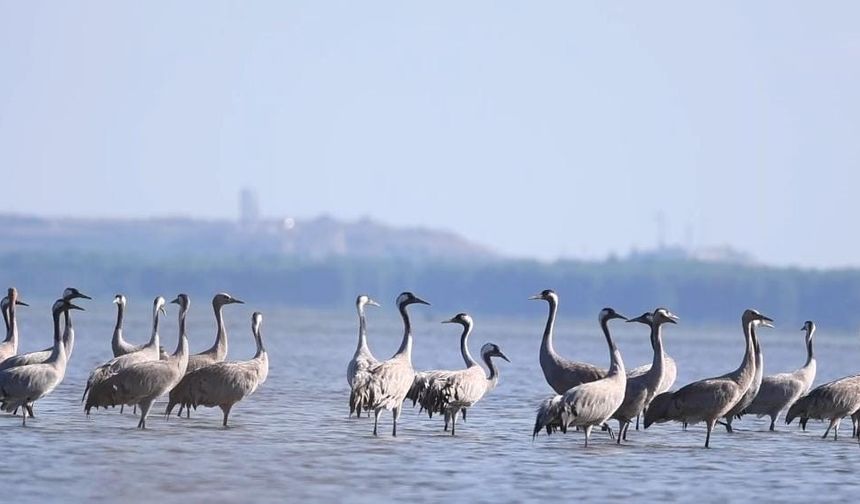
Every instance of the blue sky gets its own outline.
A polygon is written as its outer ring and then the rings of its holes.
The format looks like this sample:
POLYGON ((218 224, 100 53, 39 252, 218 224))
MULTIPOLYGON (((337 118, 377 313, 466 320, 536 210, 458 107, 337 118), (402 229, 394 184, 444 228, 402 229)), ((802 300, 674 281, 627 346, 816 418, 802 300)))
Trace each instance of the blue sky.
POLYGON ((853 217, 860 212, 860 64, 860 4, 853 2, 489 2, 1 2, 0 12, 0 210, 49 215, 234 217, 240 187, 256 188, 265 214, 304 217, 325 213, 347 219, 370 216, 392 224, 449 229, 511 255, 541 257, 600 257, 656 244, 658 215, 664 215, 667 241, 702 246, 729 244, 774 265, 860 266, 860 245, 853 217))

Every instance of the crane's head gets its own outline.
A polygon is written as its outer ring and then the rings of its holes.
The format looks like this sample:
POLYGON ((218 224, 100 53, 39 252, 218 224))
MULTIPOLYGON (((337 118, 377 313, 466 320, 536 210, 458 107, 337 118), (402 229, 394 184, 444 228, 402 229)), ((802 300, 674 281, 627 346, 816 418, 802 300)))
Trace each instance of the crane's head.
POLYGON ((245 302, 233 297, 226 293, 222 292, 218 293, 214 296, 212 301, 213 307, 218 308, 225 305, 230 304, 243 304, 245 302))
POLYGON ((465 327, 472 327, 473 323, 472 317, 465 313, 459 313, 450 319, 442 321, 442 323, 456 323, 461 325, 465 327))
POLYGON ((653 316, 651 312, 646 312, 641 315, 637 317, 628 319, 626 322, 630 323, 632 322, 636 322, 648 325, 652 325, 651 324, 653 320, 653 316))
POLYGON ((68 299, 59 298, 61 299, 56 300, 52 307, 52 311, 54 314, 58 314, 64 311, 72 310, 76 310, 85 311, 84 309, 71 303, 68 299))
POLYGON ((679 317, 674 314, 667 309, 662 307, 654 310, 653 317, 654 322, 658 324, 668 323, 677 324, 679 317))
POLYGON ((125 307, 127 302, 127 298, 122 294, 116 294, 114 298, 113 303, 123 307, 125 307))
POLYGON ((488 342, 483 345, 481 349, 481 355, 488 357, 498 357, 503 359, 508 362, 511 362, 502 352, 499 346, 494 343, 488 342))
POLYGON ((550 302, 557 302, 558 298, 557 294, 551 289, 546 289, 535 295, 528 298, 530 300, 544 300, 550 302))
POLYGON ((356 302, 356 308, 361 309, 367 305, 379 307, 380 306, 377 302, 366 295, 362 294, 357 297, 356 302))
POLYGON ((78 298, 87 299, 92 299, 92 298, 82 293, 78 289, 71 287, 67 287, 64 291, 62 297, 65 299, 70 300, 78 298))
POLYGON ((190 297, 184 293, 179 293, 176 298, 171 301, 171 303, 179 305, 181 309, 186 310, 190 307, 190 297))
POLYGON ((815 331, 816 327, 813 321, 809 320, 805 321, 801 329, 801 330, 806 332, 808 336, 810 338, 815 331))
POLYGON ((153 313, 154 315, 160 312, 161 314, 166 315, 165 305, 166 303, 165 297, 157 296, 153 302, 153 313))
POLYGON ((626 317, 618 313, 612 308, 608 307, 602 309, 599 315, 599 320, 601 323, 605 323, 613 319, 618 319, 627 320, 626 317))
POLYGON ((396 303, 399 307, 404 307, 413 304, 420 304, 429 305, 431 304, 421 299, 416 296, 411 292, 405 291, 398 296, 396 303))
POLYGON ((767 327, 773 327, 772 323, 773 320, 754 309, 748 309, 743 312, 742 318, 742 322, 745 326, 748 324, 761 325, 767 327))

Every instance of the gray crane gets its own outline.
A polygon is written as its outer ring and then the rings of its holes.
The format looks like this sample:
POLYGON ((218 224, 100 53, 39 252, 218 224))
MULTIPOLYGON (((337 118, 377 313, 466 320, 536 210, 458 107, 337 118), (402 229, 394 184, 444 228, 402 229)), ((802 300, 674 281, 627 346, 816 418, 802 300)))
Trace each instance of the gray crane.
POLYGON ((119 370, 105 379, 94 384, 87 398, 85 409, 88 416, 92 408, 111 407, 118 405, 134 405, 140 409, 140 418, 137 428, 146 429, 146 420, 152 405, 157 398, 171 390, 184 377, 188 361, 188 343, 185 320, 188 305, 187 296, 181 294, 170 303, 180 304, 179 319, 179 336, 176 351, 166 360, 152 360, 135 362, 119 370))
POLYGON ((205 366, 187 374, 180 384, 187 389, 187 396, 191 398, 190 406, 220 407, 223 413, 223 426, 227 428, 228 418, 233 406, 246 397, 252 395, 267 378, 269 366, 268 355, 263 345, 261 332, 262 314, 255 311, 252 316, 252 331, 256 344, 256 353, 252 359, 245 361, 219 362, 205 366))
POLYGON ((114 357, 116 357, 141 350, 145 344, 136 345, 126 341, 123 337, 123 330, 124 314, 127 303, 127 298, 122 294, 117 294, 114 298, 113 303, 117 305, 117 318, 111 342, 111 345, 114 357))
POLYGON ((834 433, 834 440, 838 439, 838 430, 842 418, 850 415, 855 422, 856 415, 860 409, 860 374, 841 378, 819 386, 815 388, 792 404, 789 408, 785 418, 786 424, 790 424, 795 418, 800 418, 803 426, 809 418, 816 419, 829 420, 829 424, 822 438, 826 438, 832 429, 834 433))
POLYGON ((403 292, 398 296, 396 303, 404 324, 404 333, 400 347, 391 359, 381 362, 370 368, 367 376, 353 384, 350 397, 350 408, 369 410, 374 410, 374 436, 378 435, 378 420, 382 410, 391 410, 393 415, 392 437, 397 435, 397 424, 402 408, 402 403, 413 382, 414 374, 411 357, 413 344, 410 319, 406 308, 413 304, 420 304, 429 305, 429 303, 419 298, 410 292, 403 292))
POLYGON ((764 377, 757 395, 749 406, 744 410, 742 414, 754 414, 760 417, 767 415, 771 420, 769 430, 775 431, 775 422, 781 412, 793 404, 804 394, 810 390, 816 374, 816 362, 813 351, 813 336, 817 326, 811 321, 806 321, 801 329, 805 334, 805 345, 807 352, 807 359, 802 367, 792 372, 781 373, 764 377))
POLYGON ((165 313, 165 299, 159 295, 153 302, 152 325, 151 340, 138 351, 116 357, 101 365, 94 369, 90 374, 83 396, 82 401, 86 399, 89 392, 96 384, 104 381, 121 370, 131 365, 142 362, 160 360, 160 342, 159 331, 160 315, 165 313))
POLYGON ((758 394, 763 380, 763 354, 761 344, 757 336, 756 328, 757 324, 751 325, 751 336, 754 344, 755 356, 755 370, 753 380, 749 387, 741 399, 729 410, 724 417, 724 422, 718 422, 724 424, 728 433, 733 432, 732 422, 736 418, 740 418, 741 414, 753 401, 758 394))
MULTIPOLYGON (((0 362, 0 370, 27 365, 46 362, 51 356, 53 352, 53 344, 45 349, 37 351, 20 354, 0 362)), ((67 361, 71 359, 75 340, 75 333, 72 320, 68 310, 63 311, 64 325, 62 339, 66 355, 67 361)), ((78 289, 69 287, 64 290, 62 298, 67 301, 71 301, 75 299, 91 299, 90 297, 81 293, 78 289)), ((28 413, 31 418, 35 418, 34 410, 32 404, 27 404, 28 413)), ((13 414, 18 414, 16 410, 13 414)), ((21 305, 20 300, 17 304, 21 305)))
POLYGON ((549 312, 543 336, 539 354, 540 364, 547 382, 557 394, 563 394, 568 390, 580 384, 597 380, 606 377, 608 371, 587 363, 571 361, 559 355, 555 350, 553 344, 553 335, 559 300, 558 296, 554 291, 547 289, 528 299, 535 300, 546 300, 549 305, 549 312))
POLYGON ((585 444, 586 448, 594 425, 603 425, 621 405, 624 399, 627 378, 621 354, 612 339, 608 327, 608 322, 613 319, 627 319, 610 308, 604 308, 599 314, 599 322, 605 336, 610 353, 610 367, 605 377, 597 380, 577 385, 568 390, 562 395, 558 395, 545 399, 538 408, 532 437, 545 428, 548 435, 557 430, 566 433, 570 426, 581 427, 585 432, 585 444))
MULTIPOLYGON (((52 354, 48 360, 41 363, 16 367, 0 371, 0 409, 10 412, 21 408, 22 413, 22 425, 26 426, 26 420, 30 405, 53 391, 64 378, 67 364, 67 358, 60 329, 60 313, 71 309, 84 310, 64 299, 60 299, 54 302, 52 309, 54 334, 54 344, 52 354)), ((10 307, 14 306, 15 298, 10 295, 10 307)))
POLYGON ((451 424, 451 434, 455 435, 457 413, 469 408, 481 399, 490 391, 494 389, 498 381, 499 374, 492 357, 498 357, 510 362, 495 343, 487 343, 481 347, 481 357, 490 373, 487 377, 483 368, 474 359, 468 349, 468 338, 474 327, 473 319, 467 313, 460 313, 442 323, 456 323, 463 326, 460 341, 461 354, 466 364, 466 369, 454 371, 437 371, 428 381, 419 397, 422 407, 431 417, 435 413, 443 414, 445 421, 444 428, 447 432, 449 423, 451 424))
POLYGON ((2 310, 7 332, 6 337, 0 344, 0 365, 9 358, 17 355, 18 350, 19 336, 16 316, 16 306, 29 306, 18 300, 18 295, 17 290, 13 287, 9 287, 7 296, 3 298, 2 310))
POLYGON ((632 377, 628 373, 626 384, 624 399, 620 407, 613 413, 612 418, 618 420, 619 428, 616 439, 618 444, 627 437, 627 431, 632 420, 640 415, 655 396, 664 382, 665 372, 665 356, 662 338, 662 326, 667 323, 676 324, 679 318, 666 308, 656 308, 653 313, 647 312, 640 316, 626 321, 643 323, 650 327, 650 338, 654 352, 652 363, 647 372, 632 377))
MULTIPOLYGON (((191 355, 188 359, 186 374, 202 367, 225 360, 228 351, 227 332, 223 317, 223 306, 231 304, 244 304, 244 302, 224 292, 216 294, 213 298, 212 304, 217 326, 216 338, 213 346, 203 352, 191 355)), ((181 396, 181 392, 186 389, 182 387, 175 387, 170 393, 168 403, 165 414, 169 415, 177 404, 181 405, 176 415, 181 416, 184 408, 186 417, 190 419, 190 398, 181 396)), ((186 301, 190 303, 189 298, 185 296, 186 301)))
MULTIPOLYGON (((370 350, 367 342, 365 306, 373 306, 380 307, 378 303, 366 295, 359 295, 356 300, 356 308, 358 313, 359 321, 358 343, 356 349, 352 358, 348 364, 347 373, 347 379, 350 389, 356 380, 356 376, 366 374, 369 368, 378 362, 370 350)), ((350 416, 354 411, 359 417, 361 414, 361 410, 355 411, 351 407, 350 416)))
POLYGON ((742 314, 742 323, 745 341, 745 352, 740 365, 736 370, 718 377, 705 379, 691 383, 674 392, 666 392, 655 397, 645 412, 644 426, 646 430, 651 424, 668 421, 675 421, 692 424, 702 421, 706 422, 707 432, 705 445, 708 449, 711 432, 718 419, 724 416, 743 396, 753 380, 755 371, 754 345, 751 333, 754 324, 760 324, 771 327, 772 320, 755 310, 749 309, 742 314))

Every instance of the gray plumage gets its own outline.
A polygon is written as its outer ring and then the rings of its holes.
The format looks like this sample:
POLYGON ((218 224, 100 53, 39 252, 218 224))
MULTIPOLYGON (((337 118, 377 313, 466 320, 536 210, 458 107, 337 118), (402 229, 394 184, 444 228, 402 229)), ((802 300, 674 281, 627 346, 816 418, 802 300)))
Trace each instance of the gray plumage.
MULTIPOLYGON (((92 408, 109 407, 120 405, 134 405, 140 409, 140 419, 137 427, 145 430, 147 417, 152 405, 156 399, 170 390, 180 381, 185 373, 188 361, 188 344, 185 320, 186 310, 178 298, 171 302, 181 305, 179 317, 179 337, 176 351, 166 360, 152 360, 135 362, 120 369, 105 379, 95 383, 86 398, 85 410, 88 416, 92 408)), ((134 355, 140 352, 126 355, 134 355)))
POLYGON ((134 364, 150 361, 155 361, 160 359, 160 346, 159 329, 160 315, 164 313, 165 298, 159 296, 153 301, 152 328, 150 341, 138 351, 116 357, 94 369, 90 374, 85 389, 82 400, 86 400, 89 391, 97 384, 106 380, 121 370, 134 364))
MULTIPOLYGON (((223 306, 230 304, 244 304, 244 302, 226 293, 218 293, 213 298, 212 303, 217 329, 215 342, 208 350, 189 356, 186 370, 186 374, 208 365, 226 360, 228 348, 227 333, 223 317, 223 306)), ((189 397, 180 395, 185 387, 176 387, 170 394, 167 407, 165 413, 169 415, 174 407, 179 404, 178 416, 180 417, 184 408, 186 416, 190 418, 189 397)), ((185 300, 190 303, 186 295, 185 300)))
POLYGON ((532 437, 542 430, 550 434, 557 429, 565 433, 570 426, 581 427, 585 432, 585 444, 587 448, 591 431, 594 426, 604 424, 621 405, 624 399, 627 378, 622 357, 611 337, 608 327, 608 321, 615 318, 626 319, 611 308, 605 308, 600 312, 599 321, 610 351, 610 366, 605 378, 581 384, 570 389, 560 396, 554 396, 544 400, 538 409, 532 437))
POLYGON ((445 431, 451 424, 451 434, 455 435, 457 414, 475 404, 497 385, 499 373, 491 358, 496 357, 509 361, 495 343, 486 343, 481 349, 481 356, 490 372, 488 377, 484 370, 472 357, 468 348, 468 338, 474 327, 473 319, 463 312, 442 323, 457 323, 463 326, 460 342, 461 353, 466 365, 465 369, 454 371, 439 371, 428 374, 427 382, 418 397, 423 409, 432 417, 433 412, 443 414, 445 421, 445 431))
POLYGON ((754 310, 746 310, 741 317, 745 341, 745 352, 741 364, 736 370, 718 377, 710 378, 691 383, 674 392, 666 392, 655 397, 645 412, 645 429, 655 422, 676 421, 691 424, 705 421, 707 429, 705 447, 709 447, 710 435, 717 420, 725 415, 741 399, 753 380, 755 372, 755 352, 751 333, 753 324, 770 325, 771 319, 754 310))
POLYGON ((357 409, 374 410, 374 425, 373 434, 378 435, 378 420, 382 410, 391 410, 393 417, 392 435, 396 436, 397 423, 402 409, 402 403, 413 382, 414 372, 411 359, 412 345, 411 323, 407 311, 408 306, 415 303, 429 305, 426 301, 420 299, 410 292, 405 292, 399 295, 396 302, 404 324, 404 332, 400 348, 391 359, 380 362, 369 369, 367 375, 353 384, 350 396, 350 409, 357 409))
POLYGON ((42 363, 17 367, 0 371, 0 410, 11 412, 20 408, 22 412, 22 425, 26 425, 26 420, 29 411, 28 406, 53 391, 62 381, 65 375, 67 359, 59 327, 60 313, 65 310, 74 309, 83 310, 64 299, 59 299, 54 304, 52 308, 54 335, 54 342, 53 353, 49 359, 42 363))
POLYGON ((549 305, 549 312, 543 336, 539 354, 540 364, 547 382, 558 394, 564 394, 567 390, 580 384, 602 379, 607 376, 607 371, 591 364, 569 360, 559 355, 555 350, 553 344, 553 335, 558 306, 558 296, 554 291, 547 289, 536 295, 528 298, 534 300, 546 300, 549 305))
POLYGON ((256 311, 252 316, 252 331, 256 344, 256 353, 252 359, 246 361, 220 362, 205 366, 187 374, 179 386, 188 388, 182 392, 190 398, 190 406, 220 407, 223 413, 223 427, 227 426, 228 418, 233 405, 256 391, 266 380, 268 373, 269 365, 267 353, 263 345, 261 333, 262 314, 256 311))
MULTIPOLYGON (((356 349, 352 358, 348 364, 347 373, 347 380, 351 389, 358 375, 363 375, 357 379, 362 380, 364 375, 368 372, 369 368, 378 362, 370 350, 367 342, 366 325, 366 319, 364 309, 367 305, 379 307, 379 304, 366 295, 360 295, 356 300, 356 307, 359 319, 359 324, 358 343, 356 349)), ((361 408, 355 409, 355 405, 351 405, 350 415, 355 412, 359 417, 361 413, 361 408)))
POLYGON ((676 324, 679 318, 664 308, 658 308, 652 313, 645 313, 639 317, 627 321, 647 324, 650 328, 650 339, 653 350, 652 364, 646 372, 632 377, 628 373, 623 402, 611 417, 618 420, 619 428, 616 440, 620 444, 622 439, 626 440, 627 431, 632 420, 640 415, 658 392, 665 379, 665 357, 662 339, 662 325, 666 323, 676 324))
POLYGON ((742 412, 752 403, 759 392, 763 379, 763 353, 761 344, 757 337, 756 328, 756 323, 751 326, 751 336, 753 341, 755 354, 755 370, 752 382, 742 397, 724 416, 725 425, 727 432, 733 432, 732 424, 735 418, 740 418, 742 412))
POLYGON ((807 358, 805 364, 800 368, 792 372, 782 373, 764 377, 758 393, 752 402, 742 413, 747 414, 754 414, 760 417, 767 415, 771 418, 770 431, 775 430, 775 422, 781 412, 793 404, 804 394, 808 392, 814 381, 816 373, 816 362, 813 351, 813 336, 816 328, 812 321, 806 321, 802 329, 805 333, 805 344, 807 351, 807 358))
POLYGON ((842 418, 853 415, 860 410, 860 375, 852 375, 816 387, 806 395, 797 400, 789 409, 786 415, 786 424, 790 424, 794 418, 829 420, 829 424, 822 438, 826 438, 833 428, 835 441, 838 437, 838 430, 842 418))

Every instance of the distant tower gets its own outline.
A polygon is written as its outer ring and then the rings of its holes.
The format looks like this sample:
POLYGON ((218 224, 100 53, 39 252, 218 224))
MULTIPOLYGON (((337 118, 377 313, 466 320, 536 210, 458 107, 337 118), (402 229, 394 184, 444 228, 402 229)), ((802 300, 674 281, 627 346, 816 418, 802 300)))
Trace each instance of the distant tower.
POLYGON ((251 226, 257 224, 260 217, 259 202, 258 197, 255 191, 248 188, 243 188, 240 193, 240 213, 239 217, 240 223, 244 226, 251 226))

